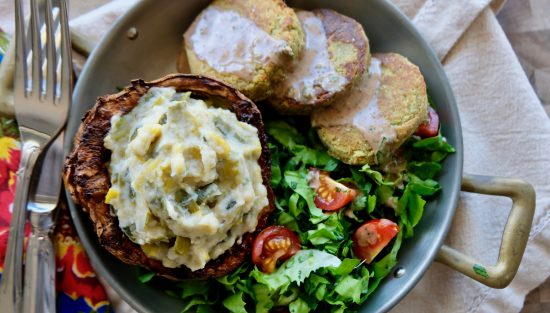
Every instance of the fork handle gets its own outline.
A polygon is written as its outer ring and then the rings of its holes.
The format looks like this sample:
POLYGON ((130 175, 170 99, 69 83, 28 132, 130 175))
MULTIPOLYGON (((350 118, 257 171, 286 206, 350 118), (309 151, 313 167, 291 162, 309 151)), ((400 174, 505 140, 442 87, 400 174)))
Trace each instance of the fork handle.
POLYGON ((44 313, 55 312, 55 254, 53 244, 51 238, 51 234, 54 223, 51 213, 40 213, 30 212, 30 218, 32 229, 32 234, 29 238, 26 255, 25 270, 25 279, 24 296, 23 313, 44 313))
POLYGON ((29 185, 33 169, 40 154, 41 149, 37 143, 32 141, 24 142, 22 149, 20 164, 17 173, 16 192, 13 204, 12 215, 8 242, 4 264, 4 270, 0 287, 0 299, 2 299, 2 312, 10 313, 15 312, 21 312, 23 291, 22 284, 22 264, 23 246, 25 234, 26 209, 29 189, 29 185))

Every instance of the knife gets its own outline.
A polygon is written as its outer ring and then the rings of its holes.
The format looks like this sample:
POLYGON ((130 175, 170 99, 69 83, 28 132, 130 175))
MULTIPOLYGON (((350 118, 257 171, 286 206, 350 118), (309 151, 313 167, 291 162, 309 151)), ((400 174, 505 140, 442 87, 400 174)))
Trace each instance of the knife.
POLYGON ((61 188, 61 173, 64 159, 63 150, 63 133, 61 133, 53 143, 48 147, 41 166, 39 172, 35 171, 34 175, 39 174, 37 178, 36 192, 30 196, 27 207, 32 231, 28 241, 26 256, 25 269, 23 313, 44 312, 55 312, 55 252, 51 238, 51 234, 54 227, 61 188))

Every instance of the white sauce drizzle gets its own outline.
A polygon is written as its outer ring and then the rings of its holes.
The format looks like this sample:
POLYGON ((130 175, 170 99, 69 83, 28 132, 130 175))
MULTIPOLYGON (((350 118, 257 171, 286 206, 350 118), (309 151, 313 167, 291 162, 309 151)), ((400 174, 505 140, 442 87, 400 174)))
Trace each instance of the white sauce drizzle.
POLYGON ((325 29, 321 20, 314 13, 306 11, 299 11, 297 15, 302 25, 305 34, 306 44, 302 58, 294 64, 292 72, 288 73, 286 80, 277 87, 277 93, 292 98, 301 103, 308 104, 312 104, 317 96, 322 92, 327 92, 333 94, 341 90, 348 81, 336 71, 330 60, 325 29))
POLYGON ((213 7, 209 7, 202 12, 198 21, 193 24, 185 35, 187 42, 191 44, 191 48, 197 57, 219 72, 234 73, 245 79, 251 79, 259 67, 264 67, 268 64, 277 64, 282 53, 291 53, 291 47, 283 40, 277 39, 271 36, 249 19, 244 17, 233 11, 223 11, 213 7))
POLYGON ((328 107, 315 111, 312 117, 312 123, 314 127, 325 127, 351 125, 359 129, 368 143, 375 152, 383 151, 386 143, 393 142, 396 138, 396 132, 391 124, 382 113, 378 101, 378 95, 381 83, 382 65, 380 60, 373 57, 369 66, 368 73, 368 77, 363 77, 362 81, 356 86, 346 98, 328 107))

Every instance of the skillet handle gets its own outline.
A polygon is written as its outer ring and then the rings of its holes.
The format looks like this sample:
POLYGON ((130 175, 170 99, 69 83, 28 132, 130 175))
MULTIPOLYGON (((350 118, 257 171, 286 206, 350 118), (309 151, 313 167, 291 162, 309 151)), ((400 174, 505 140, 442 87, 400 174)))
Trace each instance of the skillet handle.
POLYGON ((437 255, 436 260, 473 279, 492 288, 503 288, 509 285, 517 272, 526 247, 535 209, 535 192, 533 187, 525 181, 517 179, 474 175, 464 174, 462 182, 461 191, 490 195, 505 196, 511 198, 513 203, 503 234, 497 263, 493 266, 486 266, 472 258, 444 244, 437 255))

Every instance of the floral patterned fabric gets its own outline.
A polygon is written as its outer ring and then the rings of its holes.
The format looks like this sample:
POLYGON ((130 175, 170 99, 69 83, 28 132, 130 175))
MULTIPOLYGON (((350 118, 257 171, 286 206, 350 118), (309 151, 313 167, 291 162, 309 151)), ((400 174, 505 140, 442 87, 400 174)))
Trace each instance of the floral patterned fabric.
MULTIPOLYGON (((113 312, 104 289, 96 275, 77 236, 66 205, 62 205, 54 235, 54 243, 56 251, 56 278, 57 300, 57 312, 64 313, 113 312)), ((0 116, 0 279, 2 274, 9 232, 9 227, 11 216, 12 204, 15 192, 16 178, 16 172, 18 168, 21 154, 17 126, 14 120, 9 118, 0 116)), ((30 233, 30 227, 26 226, 26 235, 30 233)), ((3 49, 0 49, 0 61, 2 55, 3 49)), ((0 40, 4 37, 0 30, 0 40)))

